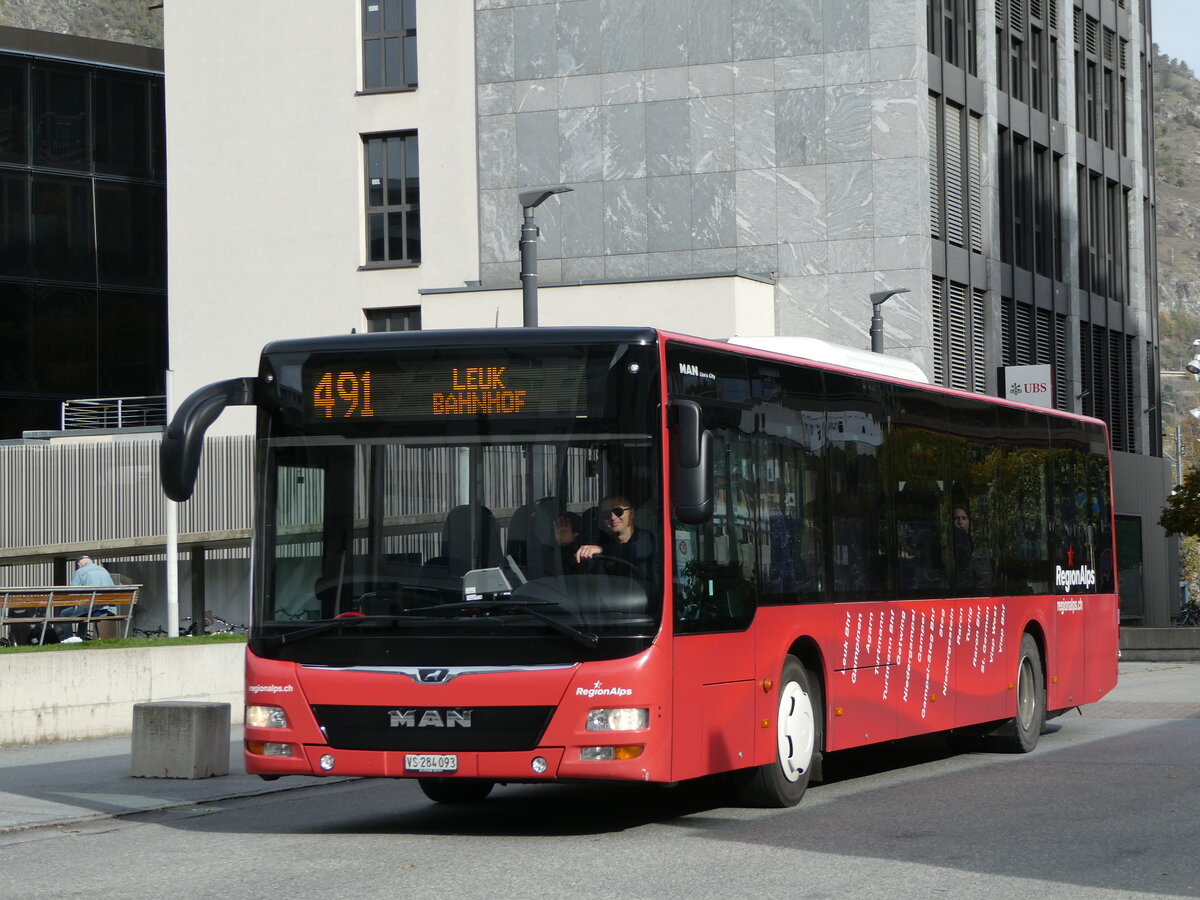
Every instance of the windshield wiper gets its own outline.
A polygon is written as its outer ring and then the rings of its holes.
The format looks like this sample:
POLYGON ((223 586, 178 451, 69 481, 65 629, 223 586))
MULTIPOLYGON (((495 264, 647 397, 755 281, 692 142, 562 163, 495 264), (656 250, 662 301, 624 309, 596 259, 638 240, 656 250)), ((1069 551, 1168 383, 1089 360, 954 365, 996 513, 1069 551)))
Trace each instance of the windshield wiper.
POLYGON ((584 646, 590 648, 597 647, 599 640, 598 635, 580 630, 544 614, 532 607, 539 606, 560 606, 553 601, 545 600, 477 600, 441 604, 412 610, 413 613, 425 614, 434 611, 452 611, 484 608, 491 609, 511 609, 525 613, 584 646))
POLYGON ((332 630, 338 628, 369 622, 392 621, 396 619, 396 615, 384 615, 364 616, 348 616, 318 623, 311 626, 294 631, 272 635, 267 635, 261 638, 265 646, 277 646, 304 640, 332 630))

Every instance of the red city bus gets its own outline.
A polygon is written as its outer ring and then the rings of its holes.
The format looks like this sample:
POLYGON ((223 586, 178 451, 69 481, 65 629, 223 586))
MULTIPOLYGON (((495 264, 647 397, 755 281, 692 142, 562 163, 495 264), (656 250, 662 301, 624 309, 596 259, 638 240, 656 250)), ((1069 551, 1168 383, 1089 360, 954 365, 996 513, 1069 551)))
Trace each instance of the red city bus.
POLYGON ((667 783, 727 772, 742 801, 771 807, 797 804, 829 752, 934 732, 987 733, 989 747, 1032 751, 1047 717, 1100 698, 1116 684, 1118 621, 1107 438, 1102 422, 751 348, 643 328, 562 328, 366 334, 271 343, 263 351, 258 377, 211 384, 184 401, 163 438, 163 485, 179 501, 192 492, 206 428, 227 405, 254 405, 258 413, 251 618, 246 658, 245 765, 251 774, 412 777, 434 801, 482 800, 496 783, 597 779, 667 783))

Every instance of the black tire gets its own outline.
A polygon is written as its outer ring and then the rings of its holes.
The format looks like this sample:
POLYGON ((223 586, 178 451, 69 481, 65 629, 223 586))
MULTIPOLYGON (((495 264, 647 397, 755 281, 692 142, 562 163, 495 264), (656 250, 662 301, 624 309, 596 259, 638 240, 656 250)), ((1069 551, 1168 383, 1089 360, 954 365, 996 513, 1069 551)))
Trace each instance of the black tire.
POLYGON ((418 783, 425 796, 433 802, 448 804, 470 804, 482 802, 491 793, 495 782, 479 779, 421 778, 418 783))
POLYGON ((820 764, 823 745, 824 716, 820 682, 815 674, 805 669, 796 657, 790 655, 785 658, 779 682, 779 702, 776 719, 777 754, 774 762, 734 774, 739 801, 747 805, 768 808, 787 808, 799 803, 820 764))
POLYGON ((989 741, 989 745, 1004 752, 1027 753, 1035 748, 1046 721, 1047 714, 1045 684, 1041 655, 1036 641, 1030 633, 1024 633, 1021 641, 1016 674, 1016 707, 1014 717, 994 733, 989 741))

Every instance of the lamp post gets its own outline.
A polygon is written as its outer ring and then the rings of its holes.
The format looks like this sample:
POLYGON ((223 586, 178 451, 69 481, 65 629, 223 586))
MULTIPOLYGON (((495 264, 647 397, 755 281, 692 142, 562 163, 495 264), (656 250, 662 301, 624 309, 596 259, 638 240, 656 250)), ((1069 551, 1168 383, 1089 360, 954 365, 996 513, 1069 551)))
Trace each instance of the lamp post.
POLYGON ((873 292, 869 295, 872 305, 872 316, 870 326, 871 352, 883 353, 884 349, 883 332, 883 321, 881 313, 881 305, 894 295, 907 292, 911 290, 904 287, 873 292))
POLYGON ((539 231, 534 221, 533 213, 534 209, 554 194, 573 191, 565 184, 519 193, 519 201, 523 209, 523 218, 519 242, 523 308, 523 326, 535 328, 538 324, 537 291, 537 266, 538 262, 537 245, 539 231))
MULTIPOLYGON (((1172 401, 1160 400, 1161 405, 1170 407, 1176 412, 1174 425, 1175 447, 1175 455, 1174 460, 1176 477, 1175 482, 1177 486, 1182 484, 1182 467, 1181 452, 1182 448, 1181 433, 1181 425, 1178 414, 1178 408, 1172 401)), ((1200 415, 1200 408, 1191 411, 1193 415, 1200 415)), ((1161 409, 1160 411, 1160 428, 1161 426, 1161 409)))

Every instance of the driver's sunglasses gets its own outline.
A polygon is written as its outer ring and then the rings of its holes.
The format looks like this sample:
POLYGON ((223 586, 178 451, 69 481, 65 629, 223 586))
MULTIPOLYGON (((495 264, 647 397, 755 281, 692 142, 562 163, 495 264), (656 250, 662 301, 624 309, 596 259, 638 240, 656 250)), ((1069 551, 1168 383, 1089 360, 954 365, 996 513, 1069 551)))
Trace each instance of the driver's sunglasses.
POLYGON ((602 511, 602 515, 607 516, 612 516, 623 517, 628 512, 632 510, 632 507, 627 507, 616 506, 602 511))

